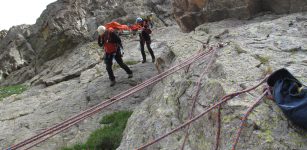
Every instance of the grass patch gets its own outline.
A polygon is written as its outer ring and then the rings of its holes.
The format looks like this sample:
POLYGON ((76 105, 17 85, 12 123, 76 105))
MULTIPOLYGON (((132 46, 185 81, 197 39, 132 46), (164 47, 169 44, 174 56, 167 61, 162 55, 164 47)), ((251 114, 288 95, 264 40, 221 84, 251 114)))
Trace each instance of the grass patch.
POLYGON ((62 150, 88 150, 88 148, 86 144, 78 144, 76 145, 71 148, 62 148, 62 150))
POLYGON ((15 94, 20 94, 26 90, 27 88, 26 86, 22 85, 16 85, 12 86, 0 87, 0 101, 7 97, 8 97, 15 94))
POLYGON ((115 150, 119 146, 122 139, 124 129, 125 129, 128 120, 132 113, 131 111, 118 111, 120 112, 116 112, 109 115, 104 116, 100 122, 100 124, 105 125, 105 126, 99 129, 98 129, 92 133, 85 144, 78 144, 70 148, 62 148, 62 150, 89 150, 87 149, 94 150, 115 150))
MULTIPOLYGON (((125 61, 124 63, 129 66, 134 65, 140 63, 138 61, 130 60, 129 61, 125 61)), ((119 69, 117 68, 121 68, 120 67, 117 63, 113 65, 112 68, 114 70, 119 69)))
POLYGON ((134 65, 140 63, 138 61, 131 60, 124 62, 128 65, 134 65))

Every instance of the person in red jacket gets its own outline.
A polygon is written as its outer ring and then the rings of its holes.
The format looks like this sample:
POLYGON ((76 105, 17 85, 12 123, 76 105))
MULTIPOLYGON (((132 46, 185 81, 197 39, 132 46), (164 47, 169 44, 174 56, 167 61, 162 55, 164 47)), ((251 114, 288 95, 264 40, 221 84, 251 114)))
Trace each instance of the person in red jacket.
POLYGON ((115 59, 120 67, 124 69, 128 75, 128 78, 132 78, 133 76, 133 74, 129 67, 123 62, 122 58, 121 49, 123 49, 122 43, 121 40, 118 35, 111 31, 106 29, 104 26, 99 26, 97 30, 99 34, 98 40, 98 44, 99 46, 104 48, 105 55, 104 56, 104 61, 106 65, 106 69, 108 73, 110 81, 110 86, 114 86, 115 84, 116 83, 114 74, 112 68, 113 63, 113 59, 115 59))

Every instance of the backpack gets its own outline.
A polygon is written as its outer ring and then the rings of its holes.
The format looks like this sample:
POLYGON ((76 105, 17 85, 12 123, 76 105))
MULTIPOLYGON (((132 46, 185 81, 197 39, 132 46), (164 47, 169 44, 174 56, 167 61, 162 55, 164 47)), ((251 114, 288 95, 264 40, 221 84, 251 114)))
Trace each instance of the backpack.
POLYGON ((118 47, 117 43, 116 43, 112 41, 114 39, 111 39, 111 34, 114 32, 110 31, 107 31, 104 35, 103 33, 102 39, 104 42, 104 49, 107 54, 112 54, 116 52, 118 48, 118 47))
POLYGON ((268 78, 267 82, 269 86, 273 87, 273 96, 276 103, 287 117, 290 120, 295 124, 305 129, 307 129, 307 88, 291 74, 288 70, 285 69, 281 69, 276 71, 268 78))

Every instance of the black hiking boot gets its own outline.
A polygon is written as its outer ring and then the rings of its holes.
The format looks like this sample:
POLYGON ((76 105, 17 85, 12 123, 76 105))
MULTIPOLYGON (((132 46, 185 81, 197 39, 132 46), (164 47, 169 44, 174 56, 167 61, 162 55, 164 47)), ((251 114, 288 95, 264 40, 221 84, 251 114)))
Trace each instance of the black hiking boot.
POLYGON ((146 63, 146 60, 143 60, 142 63, 146 63))
POLYGON ((113 87, 116 83, 115 79, 114 81, 110 81, 110 87, 113 87))
POLYGON ((133 77, 133 73, 129 74, 128 73, 128 78, 132 78, 133 77))

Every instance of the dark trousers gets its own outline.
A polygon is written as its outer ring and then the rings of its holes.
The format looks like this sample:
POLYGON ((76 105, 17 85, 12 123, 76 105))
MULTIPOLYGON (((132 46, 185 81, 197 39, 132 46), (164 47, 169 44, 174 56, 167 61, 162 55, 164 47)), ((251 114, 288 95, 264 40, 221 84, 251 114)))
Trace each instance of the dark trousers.
POLYGON ((144 48, 145 49, 144 47, 146 42, 146 44, 147 48, 151 56, 153 61, 155 60, 155 57, 152 49, 150 45, 151 43, 151 41, 142 41, 141 39, 140 44, 141 48, 141 52, 143 59, 143 61, 146 61, 146 56, 144 48))
POLYGON ((122 58, 122 54, 121 56, 119 49, 115 54, 106 54, 105 57, 106 70, 107 70, 109 77, 110 80, 113 81, 115 80, 115 77, 112 69, 113 61, 112 63, 113 58, 114 58, 121 68, 125 70, 127 74, 132 74, 132 72, 127 65, 123 62, 122 58))

